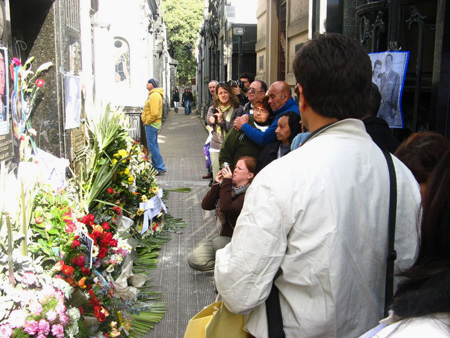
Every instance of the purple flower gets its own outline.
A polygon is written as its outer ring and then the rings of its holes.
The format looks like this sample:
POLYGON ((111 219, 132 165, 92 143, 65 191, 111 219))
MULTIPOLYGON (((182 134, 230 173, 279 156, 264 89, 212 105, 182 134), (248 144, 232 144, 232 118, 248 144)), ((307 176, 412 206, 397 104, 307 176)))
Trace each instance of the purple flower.
POLYGON ((22 310, 15 310, 13 311, 12 311, 9 317, 9 324, 10 324, 12 328, 18 328, 23 327, 24 324, 27 317, 27 315, 26 311, 22 310))
POLYGON ((39 329, 39 333, 44 335, 45 337, 50 331, 50 325, 45 319, 41 319, 38 324, 39 329))
POLYGON ((30 335, 34 335, 38 332, 39 326, 37 321, 35 320, 26 320, 23 327, 24 331, 28 333, 30 335))
POLYGON ((0 337, 3 338, 8 338, 12 336, 13 332, 12 327, 8 324, 3 324, 5 325, 0 325, 0 337))
POLYGON ((46 317, 49 322, 52 323, 56 320, 57 316, 57 315, 56 311, 52 310, 50 310, 46 313, 46 317))
POLYGON ((62 325, 60 324, 54 324, 56 325, 52 325, 51 331, 52 331, 53 336, 55 336, 57 338, 64 338, 64 329, 62 325))
POLYGON ((29 310, 32 315, 38 315, 42 313, 43 309, 41 304, 37 302, 32 302, 29 307, 29 310))

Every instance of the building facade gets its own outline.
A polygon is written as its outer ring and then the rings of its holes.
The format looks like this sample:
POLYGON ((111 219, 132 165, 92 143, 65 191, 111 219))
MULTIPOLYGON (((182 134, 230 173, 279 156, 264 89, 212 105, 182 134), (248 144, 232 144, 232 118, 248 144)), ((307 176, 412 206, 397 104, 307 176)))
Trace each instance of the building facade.
POLYGON ((292 86, 296 85, 292 69, 292 62, 296 52, 304 42, 311 38, 316 33, 332 32, 343 33, 356 39, 371 53, 386 51, 409 51, 409 61, 406 71, 402 101, 405 128, 394 130, 395 135, 401 140, 416 131, 435 130, 450 138, 450 103, 448 94, 450 89, 450 5, 444 0, 282 0, 258 0, 257 17, 258 18, 256 51, 257 65, 257 78, 265 81, 269 84, 277 80, 284 80, 292 86))
POLYGON ((149 78, 156 78, 165 92, 165 105, 168 107, 172 79, 176 78, 176 61, 171 59, 168 52, 165 26, 162 13, 161 0, 131 0, 126 2, 115 0, 0 0, 5 21, 2 42, 8 48, 9 64, 14 56, 24 62, 30 57, 34 57, 33 68, 50 61, 55 65, 43 76, 46 81, 45 89, 33 117, 33 127, 37 132, 37 146, 57 156, 72 159, 76 153, 83 148, 83 123, 84 109, 94 103, 109 102, 115 106, 123 106, 127 110, 135 113, 132 127, 136 129, 134 137, 139 135, 137 120, 148 95, 146 84, 149 78), (67 109, 68 95, 71 91, 81 99, 81 117, 74 123, 69 123, 71 116, 67 109))

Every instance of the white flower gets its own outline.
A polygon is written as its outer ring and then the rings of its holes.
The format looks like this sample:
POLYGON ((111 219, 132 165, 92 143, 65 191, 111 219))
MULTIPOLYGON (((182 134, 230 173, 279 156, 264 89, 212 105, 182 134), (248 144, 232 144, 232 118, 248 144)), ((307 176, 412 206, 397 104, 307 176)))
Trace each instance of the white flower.
POLYGON ((94 245, 93 250, 92 257, 97 257, 99 253, 99 247, 96 245, 94 245))
POLYGON ((113 264, 110 264, 106 270, 106 271, 110 273, 114 271, 115 267, 113 264))
POLYGON ((79 332, 78 322, 76 320, 72 325, 67 328, 66 327, 65 333, 71 338, 72 338, 76 337, 79 332))
POLYGON ((53 286, 57 289, 63 292, 65 297, 68 299, 72 293, 73 293, 74 289, 72 286, 62 279, 60 278, 53 278, 52 281, 53 286))
POLYGON ((81 317, 80 312, 78 308, 72 307, 67 312, 68 316, 69 316, 71 324, 72 323, 77 323, 80 318, 81 317))

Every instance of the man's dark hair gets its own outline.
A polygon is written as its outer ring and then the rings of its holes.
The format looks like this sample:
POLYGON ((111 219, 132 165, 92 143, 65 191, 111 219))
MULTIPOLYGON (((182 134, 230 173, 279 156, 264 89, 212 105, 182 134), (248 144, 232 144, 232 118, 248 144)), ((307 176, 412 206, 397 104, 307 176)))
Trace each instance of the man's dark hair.
POLYGON ((250 84, 251 83, 254 81, 255 75, 254 75, 250 73, 245 72, 240 74, 239 79, 244 78, 248 79, 250 84))
POLYGON ((288 124, 290 129, 290 133, 289 142, 291 145, 293 140, 296 135, 302 132, 300 122, 300 115, 295 112, 291 111, 287 111, 289 112, 285 112, 280 115, 280 118, 286 116, 288 119, 288 124))
POLYGON ((380 107, 381 101, 381 95, 377 85, 373 83, 372 82, 367 108, 367 116, 374 117, 376 117, 380 107))
POLYGON ((293 64, 294 73, 297 81, 303 88, 303 94, 308 104, 314 111, 322 116, 336 118, 340 120, 347 118, 355 118, 360 119, 365 115, 367 108, 367 100, 370 91, 372 70, 370 58, 365 50, 355 41, 341 34, 333 33, 327 33, 322 35, 318 35, 303 45, 296 55, 293 64))
POLYGON ((261 90, 264 90, 262 91, 267 92, 268 88, 267 84, 264 81, 260 80, 253 80, 255 81, 251 81, 250 83, 255 82, 259 82, 261 86, 261 90))

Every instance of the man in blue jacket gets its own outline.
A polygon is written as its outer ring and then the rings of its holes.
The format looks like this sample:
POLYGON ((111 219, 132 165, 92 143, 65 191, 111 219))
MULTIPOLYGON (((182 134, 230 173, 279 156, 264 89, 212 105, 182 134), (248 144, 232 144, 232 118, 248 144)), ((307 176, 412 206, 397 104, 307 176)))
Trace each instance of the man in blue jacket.
POLYGON ((248 124, 248 114, 235 119, 234 126, 235 130, 242 130, 246 136, 250 138, 255 143, 262 147, 269 143, 274 142, 277 140, 275 132, 280 115, 285 112, 292 111, 299 114, 299 108, 291 94, 291 89, 287 83, 283 81, 277 81, 272 84, 267 92, 267 96, 269 96, 269 104, 275 115, 275 117, 268 129, 264 133, 248 124))

